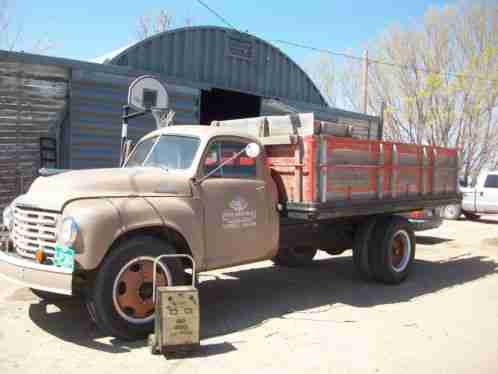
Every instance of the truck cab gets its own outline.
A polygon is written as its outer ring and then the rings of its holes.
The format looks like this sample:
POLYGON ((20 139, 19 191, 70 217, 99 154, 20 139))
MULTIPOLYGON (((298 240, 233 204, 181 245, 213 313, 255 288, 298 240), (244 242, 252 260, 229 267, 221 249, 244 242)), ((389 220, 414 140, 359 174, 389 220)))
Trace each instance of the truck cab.
MULTIPOLYGON (((11 243, 8 251, 0 251, 0 274, 34 289, 38 294, 56 293, 70 295, 85 293, 90 313, 101 327, 114 336, 140 336, 151 329, 153 320, 152 287, 152 263, 154 258, 165 253, 183 253, 194 257, 199 272, 272 258, 278 250, 279 221, 275 188, 265 161, 265 152, 256 139, 238 131, 204 126, 174 126, 155 131, 145 136, 135 147, 122 168, 66 171, 36 179, 26 194, 20 197, 4 213, 4 222, 10 231, 11 243), (262 151, 249 157, 245 151, 249 143, 262 151)), ((159 273, 159 284, 181 284, 186 282, 185 264, 176 259, 169 259, 159 273)))
POLYGON ((480 174, 474 187, 465 187, 461 189, 463 194, 462 207, 462 212, 467 216, 471 218, 479 218, 479 215, 484 214, 498 214, 498 171, 485 171, 480 174))

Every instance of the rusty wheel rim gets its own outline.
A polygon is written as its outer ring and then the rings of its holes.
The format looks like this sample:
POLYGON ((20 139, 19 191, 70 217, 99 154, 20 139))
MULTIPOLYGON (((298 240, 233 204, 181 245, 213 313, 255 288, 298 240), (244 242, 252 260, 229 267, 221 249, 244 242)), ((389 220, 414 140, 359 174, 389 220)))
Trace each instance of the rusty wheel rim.
MULTIPOLYGON (((153 320, 154 316, 153 289, 153 264, 154 258, 150 257, 138 257, 127 263, 119 272, 114 282, 113 291, 113 300, 115 308, 119 315, 128 322, 135 324, 140 324, 147 323, 153 320)), ((159 263, 157 274, 157 286, 164 286, 172 283, 171 274, 165 263, 159 263)))
POLYGON ((411 254, 411 241, 409 236, 407 232, 402 229, 394 234, 391 244, 390 257, 390 261, 392 269, 397 272, 401 272, 405 270, 410 260, 411 254))

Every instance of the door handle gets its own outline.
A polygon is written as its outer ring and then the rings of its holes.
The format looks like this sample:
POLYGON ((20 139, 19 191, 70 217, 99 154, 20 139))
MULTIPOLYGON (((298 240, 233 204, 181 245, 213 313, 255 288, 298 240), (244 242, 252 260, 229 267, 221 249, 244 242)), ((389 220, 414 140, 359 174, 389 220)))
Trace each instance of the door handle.
POLYGON ((265 188, 265 186, 260 186, 255 188, 257 189, 255 190, 259 191, 263 191, 265 188))
POLYGON ((484 192, 480 192, 480 196, 483 197, 484 196, 484 192))

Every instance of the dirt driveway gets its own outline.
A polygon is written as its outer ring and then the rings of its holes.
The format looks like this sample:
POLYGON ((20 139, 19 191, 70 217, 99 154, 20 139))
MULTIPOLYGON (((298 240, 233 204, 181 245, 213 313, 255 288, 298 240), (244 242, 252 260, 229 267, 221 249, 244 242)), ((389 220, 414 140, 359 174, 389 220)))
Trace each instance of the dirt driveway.
POLYGON ((142 340, 132 344, 101 336, 90 322, 80 301, 66 301, 51 305, 44 304, 27 289, 5 282, 0 287, 0 373, 226 373, 249 372, 350 373, 498 373, 498 218, 486 218, 480 222, 446 222, 441 228, 418 234, 417 260, 411 277, 399 287, 364 283, 354 275, 350 253, 334 258, 322 255, 310 269, 277 269, 267 262, 210 273, 201 278, 202 348, 196 358, 166 360, 162 357, 152 356, 142 340))

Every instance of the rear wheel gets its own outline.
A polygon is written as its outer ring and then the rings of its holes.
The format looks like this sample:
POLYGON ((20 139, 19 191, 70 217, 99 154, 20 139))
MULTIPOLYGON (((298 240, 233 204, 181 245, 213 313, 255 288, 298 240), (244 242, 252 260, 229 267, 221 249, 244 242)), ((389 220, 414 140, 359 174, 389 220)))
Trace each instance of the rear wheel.
POLYGON ((357 273, 365 280, 371 280, 373 275, 370 263, 371 259, 370 251, 373 243, 371 243, 372 238, 377 219, 374 217, 362 223, 358 228, 355 234, 353 248, 353 260, 357 273))
POLYGON ((461 206, 457 205, 448 205, 443 208, 443 216, 445 219, 454 220, 458 220, 461 214, 461 206))
POLYGON ((310 265, 313 261, 313 259, 318 250, 310 247, 302 246, 292 248, 280 248, 276 256, 272 260, 275 265, 281 266, 294 267, 298 267, 310 265))
MULTIPOLYGON (((153 262, 156 257, 165 254, 176 254, 175 249, 168 243, 156 238, 143 236, 130 239, 124 242, 112 251, 110 255, 105 259, 96 277, 93 288, 88 296, 87 304, 88 310, 100 329, 112 336, 128 340, 146 337, 153 329, 154 322, 153 283, 153 262)), ((184 272, 181 263, 178 259, 167 259, 160 262, 157 269, 157 286, 175 285, 184 284, 184 272)))
POLYGON ((392 284, 397 284, 406 279, 412 267, 416 246, 415 236, 410 224, 406 219, 399 217, 390 217, 390 218, 379 220, 375 226, 374 236, 372 238, 372 247, 370 253, 372 257, 370 262, 373 276, 377 281, 392 284))

